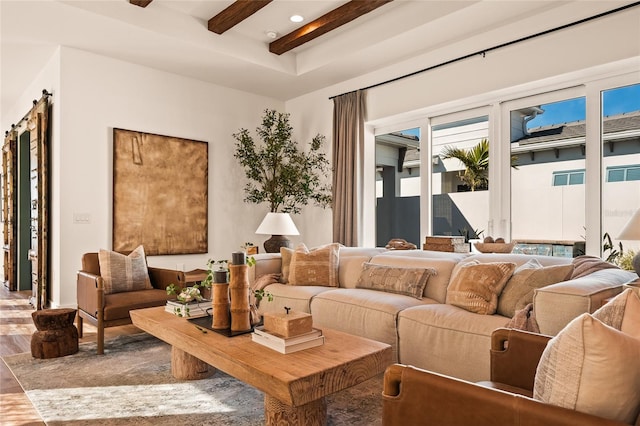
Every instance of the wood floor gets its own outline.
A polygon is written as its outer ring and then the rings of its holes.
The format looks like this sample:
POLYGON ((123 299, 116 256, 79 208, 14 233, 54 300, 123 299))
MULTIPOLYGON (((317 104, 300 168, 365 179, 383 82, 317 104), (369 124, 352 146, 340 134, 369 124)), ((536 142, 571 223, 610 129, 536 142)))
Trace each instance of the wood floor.
MULTIPOLYGON (((0 357, 25 352, 30 352, 30 344, 31 336, 35 330, 31 316, 34 309, 29 303, 30 291, 17 292, 8 290, 4 285, 0 283, 0 357)), ((4 362, 0 362, 0 424, 4 426, 23 425, 45 425, 15 378, 4 362)), ((105 330, 105 339, 122 334, 135 334, 141 331, 132 325, 109 328, 105 330)), ((79 343, 95 341, 96 336, 96 328, 85 322, 83 337, 79 343)))

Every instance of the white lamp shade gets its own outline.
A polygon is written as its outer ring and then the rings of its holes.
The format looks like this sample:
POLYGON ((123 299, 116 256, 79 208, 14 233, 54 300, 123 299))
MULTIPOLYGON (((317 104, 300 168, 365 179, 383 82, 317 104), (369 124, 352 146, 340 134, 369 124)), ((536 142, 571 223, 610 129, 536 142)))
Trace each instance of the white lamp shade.
POLYGON ((629 221, 622 230, 619 235, 617 239, 620 240, 640 240, 640 208, 634 214, 629 221))
POLYGON ((268 212, 256 231, 256 234, 277 235, 300 235, 291 217, 288 213, 278 213, 268 212))

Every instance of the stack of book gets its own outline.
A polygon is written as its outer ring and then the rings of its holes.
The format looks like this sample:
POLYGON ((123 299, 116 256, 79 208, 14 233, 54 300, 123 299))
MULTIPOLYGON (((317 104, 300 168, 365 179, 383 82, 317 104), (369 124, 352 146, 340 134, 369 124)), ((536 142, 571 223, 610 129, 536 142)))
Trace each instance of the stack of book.
POLYGON ((252 335, 252 340, 255 342, 263 345, 284 354, 292 353, 298 351, 322 345, 324 342, 324 337, 320 329, 313 329, 309 332, 286 338, 269 332, 264 330, 263 326, 256 326, 252 335))
POLYGON ((184 318, 196 318, 208 316, 207 310, 211 308, 211 299, 204 299, 199 302, 195 301, 184 303, 174 300, 168 300, 165 306, 165 311, 184 318))
POLYGON ((440 251, 446 252, 465 253, 470 252, 470 245, 465 242, 465 238, 462 236, 426 236, 425 243, 423 246, 423 250, 440 251))

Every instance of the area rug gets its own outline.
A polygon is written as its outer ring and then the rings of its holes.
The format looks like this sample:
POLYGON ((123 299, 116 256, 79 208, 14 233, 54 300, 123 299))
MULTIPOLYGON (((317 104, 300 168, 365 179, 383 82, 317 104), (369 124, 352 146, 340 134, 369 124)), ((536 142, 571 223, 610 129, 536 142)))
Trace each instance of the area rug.
MULTIPOLYGON (((169 345, 148 334, 120 336, 105 344, 105 356, 97 356, 95 343, 81 344, 78 354, 46 360, 35 359, 28 353, 3 357, 4 361, 14 374, 37 410, 47 425, 231 425, 248 426, 264 424, 263 393, 219 371, 207 379, 191 381, 178 381, 172 377, 170 365, 171 349, 169 345)), ((382 374, 359 385, 327 397, 328 413, 328 425, 380 425, 382 408, 382 374)))

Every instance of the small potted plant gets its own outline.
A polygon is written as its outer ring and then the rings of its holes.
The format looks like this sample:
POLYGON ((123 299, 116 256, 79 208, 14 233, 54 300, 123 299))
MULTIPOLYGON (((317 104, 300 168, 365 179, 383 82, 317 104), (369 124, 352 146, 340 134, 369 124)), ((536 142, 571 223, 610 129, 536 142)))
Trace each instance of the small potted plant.
POLYGON ((195 304, 201 302, 204 298, 200 291, 200 287, 209 288, 210 284, 205 281, 201 283, 188 287, 182 288, 172 283, 165 288, 168 295, 176 295, 177 302, 182 306, 174 306, 174 314, 181 317, 190 317, 190 304, 195 304))

